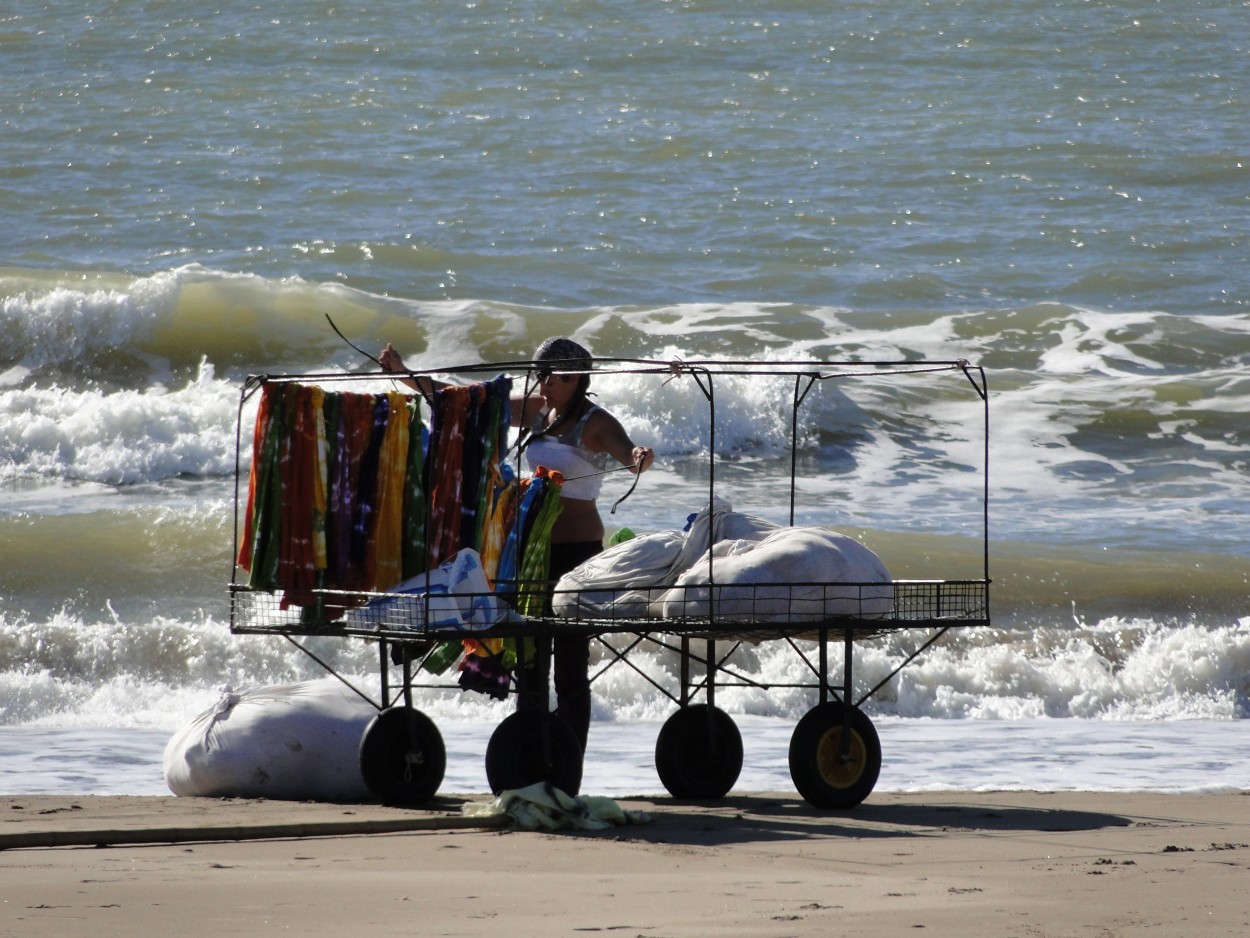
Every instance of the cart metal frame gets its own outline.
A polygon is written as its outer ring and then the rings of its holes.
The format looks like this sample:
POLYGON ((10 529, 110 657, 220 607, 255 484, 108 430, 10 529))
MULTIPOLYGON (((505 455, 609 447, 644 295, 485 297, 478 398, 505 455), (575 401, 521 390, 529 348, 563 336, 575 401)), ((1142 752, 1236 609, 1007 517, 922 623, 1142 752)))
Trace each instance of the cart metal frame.
MULTIPOLYGON (((806 687, 816 690, 817 704, 797 723, 789 748, 790 773, 801 796, 818 808, 847 809, 861 802, 875 787, 881 764, 881 742, 861 706, 953 628, 989 626, 989 395, 984 369, 965 361, 821 362, 660 361, 598 358, 592 373, 654 374, 659 380, 693 379, 708 406, 708 505, 716 499, 716 379, 725 375, 792 378, 789 524, 794 524, 801 407, 818 383, 948 372, 965 381, 981 404, 982 446, 979 490, 968 497, 980 500, 982 577, 973 579, 894 580, 890 583, 829 583, 821 587, 863 604, 889 586, 892 596, 888 614, 786 617, 720 614, 714 597, 691 614, 662 619, 616 614, 594 617, 510 618, 482 632, 423 630, 428 599, 410 594, 321 591, 329 602, 356 606, 361 611, 344 619, 326 619, 281 609, 280 595, 243 586, 236 565, 230 582, 232 633, 283 637, 378 710, 359 747, 362 772, 371 790, 383 801, 400 804, 423 803, 435 794, 445 771, 445 748, 434 722, 414 707, 414 688, 461 686, 431 681, 421 668, 441 642, 487 637, 518 640, 573 633, 586 636, 603 648, 603 660, 591 676, 592 684, 612 667, 627 666, 678 707, 656 739, 656 768, 663 784, 676 798, 715 799, 726 795, 736 781, 744 759, 741 735, 730 716, 716 704, 719 689, 806 687), (301 640, 316 635, 371 641, 378 645, 379 693, 375 699, 336 670, 301 640), (920 633, 914 648, 874 687, 855 692, 854 644, 904 629, 920 633), (731 664, 733 653, 743 642, 784 641, 803 663, 806 683, 767 683, 731 664), (677 687, 662 683, 631 659, 642 648, 664 649, 678 656, 677 687), (830 667, 830 646, 841 643, 843 652, 841 669, 830 667), (386 600, 377 615, 365 603, 386 600)), ((545 779, 574 794, 581 782, 582 752, 570 729, 555 714, 520 710, 503 720, 493 733, 486 755, 488 781, 495 792, 545 779)), ((237 436, 235 557, 238 553, 240 500, 243 489, 242 430, 247 401, 267 381, 326 383, 394 375, 253 375, 242 388, 237 436)), ((439 368, 436 373, 478 380, 506 371, 524 373, 526 393, 533 393, 537 362, 521 361, 439 368)), ((769 596, 812 584, 773 583, 753 587, 769 596)), ((718 586, 709 549, 707 587, 713 597, 718 586)), ((512 593, 528 584, 510 584, 512 593)))

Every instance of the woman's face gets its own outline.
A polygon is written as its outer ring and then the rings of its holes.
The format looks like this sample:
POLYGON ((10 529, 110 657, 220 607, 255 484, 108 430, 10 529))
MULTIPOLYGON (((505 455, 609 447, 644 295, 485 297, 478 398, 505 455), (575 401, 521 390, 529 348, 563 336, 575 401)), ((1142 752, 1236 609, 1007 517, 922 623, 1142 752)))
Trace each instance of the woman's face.
POLYGON ((558 374, 539 372, 539 391, 547 405, 558 412, 571 401, 577 386, 579 375, 558 374))

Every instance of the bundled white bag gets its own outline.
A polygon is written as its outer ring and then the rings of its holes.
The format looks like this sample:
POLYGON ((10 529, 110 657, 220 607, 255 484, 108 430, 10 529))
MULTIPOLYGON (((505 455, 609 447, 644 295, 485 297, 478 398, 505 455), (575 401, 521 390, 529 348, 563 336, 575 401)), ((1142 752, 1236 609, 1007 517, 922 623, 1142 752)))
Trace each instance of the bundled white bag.
POLYGON ((637 618, 649 615, 653 603, 664 595, 682 573, 706 553, 709 543, 726 539, 760 541, 779 529, 775 523, 750 515, 735 512, 728 501, 718 497, 690 519, 686 530, 663 531, 633 538, 608 548, 562 577, 557 586, 553 604, 556 614, 569 617, 637 618))
POLYGON ((215 705, 203 712, 169 739, 164 752, 164 778, 170 790, 179 796, 266 798, 288 800, 359 801, 373 799, 360 772, 358 754, 361 736, 377 710, 337 680, 328 678, 291 685, 278 685, 223 692, 215 705))
POLYGON ((892 612, 893 588, 889 571, 875 553, 850 537, 818 527, 781 527, 761 541, 743 540, 719 542, 712 550, 710 568, 707 553, 678 578, 676 585, 653 603, 652 614, 669 619, 710 616, 722 621, 811 622, 832 617, 880 618, 892 612), (713 575, 714 585, 709 584, 709 570, 713 575))

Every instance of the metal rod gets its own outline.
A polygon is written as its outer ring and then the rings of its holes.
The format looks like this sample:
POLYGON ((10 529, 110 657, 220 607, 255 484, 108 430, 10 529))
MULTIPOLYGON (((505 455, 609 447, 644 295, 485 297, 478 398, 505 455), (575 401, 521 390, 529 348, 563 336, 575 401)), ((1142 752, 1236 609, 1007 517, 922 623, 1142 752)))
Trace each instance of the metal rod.
POLYGON ((706 698, 709 708, 715 706, 715 678, 717 667, 715 656, 715 643, 714 639, 707 639, 706 644, 706 698))
POLYGON ((818 674, 819 690, 818 697, 819 703, 823 704, 828 701, 829 692, 828 669, 828 630, 821 628, 819 635, 819 669, 818 674))
POLYGON ((357 688, 341 675, 330 665, 314 653, 306 646, 297 641, 290 633, 284 633, 283 637, 320 666, 329 674, 362 699, 378 710, 385 709, 357 688))
POLYGON ((855 706, 858 707, 867 700, 874 696, 877 691, 895 677, 909 664, 948 631, 952 626, 947 625, 941 628, 926 641, 872 688, 868 691, 855 702, 855 706))
POLYGON ((798 415, 799 409, 817 379, 817 375, 796 375, 792 403, 791 426, 790 495, 789 525, 794 525, 796 498, 797 453, 798 437, 798 415), (807 377, 807 386, 800 391, 800 387, 803 377, 807 377))

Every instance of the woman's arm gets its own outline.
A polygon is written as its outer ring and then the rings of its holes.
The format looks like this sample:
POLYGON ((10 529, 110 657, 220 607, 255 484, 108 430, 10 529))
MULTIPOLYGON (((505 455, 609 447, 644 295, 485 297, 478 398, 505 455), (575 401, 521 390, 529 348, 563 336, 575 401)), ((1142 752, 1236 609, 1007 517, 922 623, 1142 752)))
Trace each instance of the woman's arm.
POLYGON ((582 443, 592 450, 607 452, 623 465, 630 466, 635 473, 639 473, 649 468, 654 460, 654 453, 651 448, 634 444, 630 437, 616 418, 601 407, 588 420, 582 436, 582 443))
MULTIPOLYGON (((400 354, 388 343, 379 355, 378 361, 384 371, 395 374, 397 380, 420 393, 428 397, 435 391, 454 386, 450 383, 436 380, 427 375, 411 375, 400 354)), ((543 398, 535 391, 526 397, 517 396, 511 397, 511 425, 515 427, 529 426, 535 416, 543 408, 543 398)))
POLYGON ((511 408, 511 425, 516 428, 531 428, 537 415, 541 412, 544 406, 543 398, 536 391, 526 396, 512 396, 510 400, 511 408))
MULTIPOLYGON (((428 375, 411 376, 411 374, 403 374, 403 377, 397 377, 401 382, 426 396, 432 395, 434 391, 451 386, 446 382, 437 381, 428 375)), ((398 352, 388 343, 379 356, 379 363, 384 371, 397 374, 407 373, 408 370, 398 352)))

